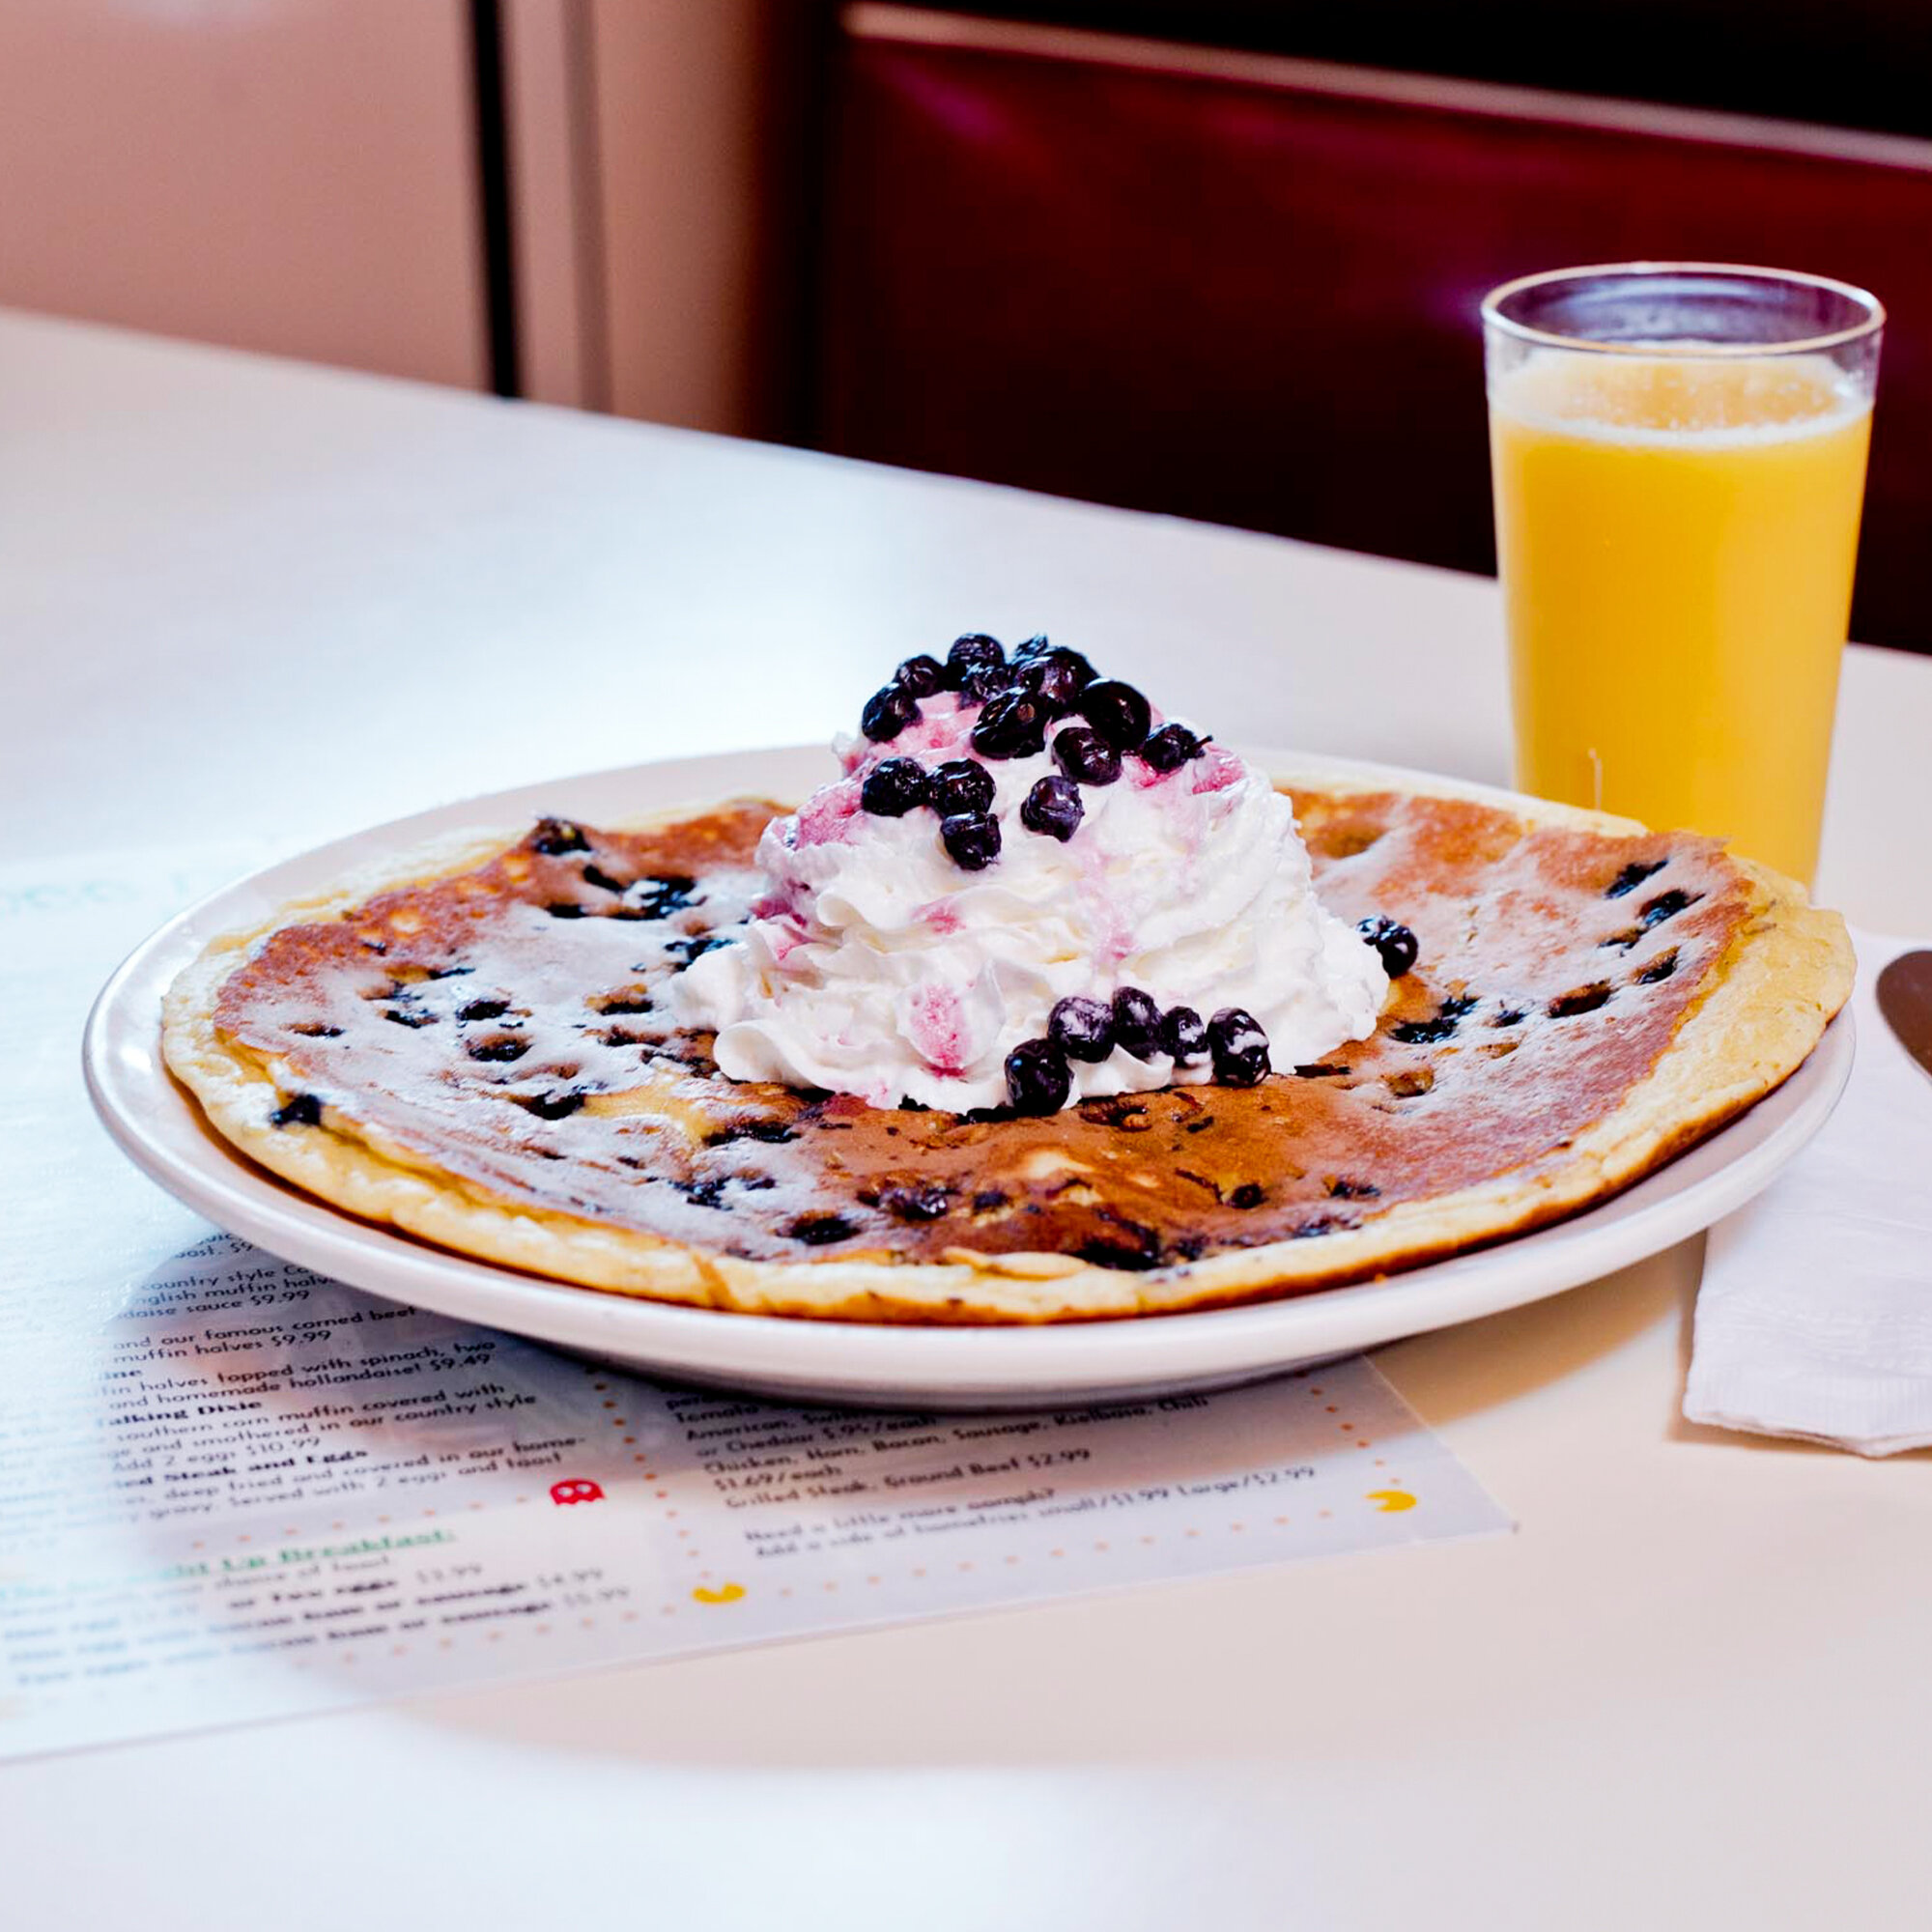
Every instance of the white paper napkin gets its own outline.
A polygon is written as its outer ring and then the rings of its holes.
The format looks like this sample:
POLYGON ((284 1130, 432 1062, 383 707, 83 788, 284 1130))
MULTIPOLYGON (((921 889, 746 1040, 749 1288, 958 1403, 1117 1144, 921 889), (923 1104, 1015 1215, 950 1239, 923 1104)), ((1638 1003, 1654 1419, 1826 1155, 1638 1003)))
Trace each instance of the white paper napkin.
POLYGON ((1824 1130, 1760 1198, 1712 1230, 1695 1317, 1693 1353, 1683 1406, 1688 1420, 1754 1433, 1807 1438, 1877 1458, 1932 1442, 1932 1081, 1905 1050, 1877 1009, 1874 987, 1882 969, 1898 954, 1928 943, 1854 932, 1860 969, 1856 991, 1857 1059, 1847 1091, 1824 1130))

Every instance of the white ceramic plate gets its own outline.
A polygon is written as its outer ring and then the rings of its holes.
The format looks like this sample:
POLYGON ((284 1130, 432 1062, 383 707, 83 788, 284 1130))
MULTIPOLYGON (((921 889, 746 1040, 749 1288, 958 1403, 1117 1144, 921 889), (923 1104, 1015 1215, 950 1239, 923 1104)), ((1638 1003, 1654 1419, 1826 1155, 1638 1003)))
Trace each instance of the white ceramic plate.
MULTIPOLYGON (((798 797, 830 771, 823 748, 744 753, 615 770, 492 795, 381 826, 291 860, 213 895, 156 933, 125 962, 97 1000, 83 1048, 90 1094, 110 1133, 144 1172, 219 1226, 283 1258, 387 1297, 594 1354, 632 1369, 770 1395, 907 1407, 991 1408, 1097 1402, 1229 1385, 1528 1302, 1600 1277, 1692 1236, 1756 1194, 1825 1122, 1848 1077, 1854 1051, 1849 1012, 1833 1022, 1814 1054, 1782 1087, 1722 1131, 1607 1204, 1542 1231, 1383 1280, 1265 1304, 1177 1316, 1033 1328, 955 1329, 822 1323, 689 1309, 558 1284, 449 1253, 342 1213, 285 1185, 215 1135, 160 1060, 160 997, 173 977, 213 936, 250 924, 370 860, 466 827, 500 828, 514 838, 540 812, 612 822, 663 807, 747 792, 798 797)), ((1441 781, 1388 768, 1261 752, 1248 754, 1269 768, 1441 786, 1441 781)), ((1508 794, 1457 785, 1466 794, 1509 804, 1508 794)))

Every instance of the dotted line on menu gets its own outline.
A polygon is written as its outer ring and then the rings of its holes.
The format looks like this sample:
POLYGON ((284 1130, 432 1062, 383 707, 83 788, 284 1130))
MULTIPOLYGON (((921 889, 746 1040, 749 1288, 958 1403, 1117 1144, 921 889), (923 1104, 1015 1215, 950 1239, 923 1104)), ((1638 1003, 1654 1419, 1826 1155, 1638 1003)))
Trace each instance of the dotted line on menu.
MULTIPOLYGON (((742 1586, 726 1583, 722 1590, 713 1591, 714 1573, 703 1565, 702 1552, 693 1539, 689 1527, 680 1523, 673 1533, 683 1558, 700 1564, 693 1593, 696 1602, 733 1601, 745 1595, 742 1586)), ((637 1448, 637 1437, 629 1433, 622 1437, 623 1444, 632 1448, 639 1482, 654 1484, 660 1480, 647 1453, 637 1448)), ((608 1381, 592 1380, 591 1389, 600 1396, 602 1407, 612 1412, 609 1418, 611 1427, 631 1429, 629 1418, 615 1412, 619 1406, 618 1398, 611 1394, 608 1381)), ((660 1513, 666 1523, 676 1521, 680 1511, 670 1506, 670 1492, 663 1488, 652 1490, 651 1501, 667 1505, 660 1513)), ((660 1605, 659 1616, 675 1617, 682 1607, 676 1601, 668 1601, 660 1605)), ((637 1621, 637 1611, 623 1612, 619 1621, 637 1621)), ((585 1373, 594 1376, 601 1372, 587 1367, 585 1373)))

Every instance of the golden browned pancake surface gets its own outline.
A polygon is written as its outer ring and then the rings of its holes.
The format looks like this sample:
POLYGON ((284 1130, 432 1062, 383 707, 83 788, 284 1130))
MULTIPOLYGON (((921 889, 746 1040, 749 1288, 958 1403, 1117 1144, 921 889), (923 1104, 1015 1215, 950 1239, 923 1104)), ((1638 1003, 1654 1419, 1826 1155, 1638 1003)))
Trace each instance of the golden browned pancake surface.
POLYGON ((1347 920, 1385 913, 1414 929, 1421 949, 1372 1037, 1247 1090, 1210 1086, 1094 1100, 1049 1119, 963 1118, 725 1080, 672 1014, 673 977, 734 923, 758 886, 751 856, 774 806, 740 802, 626 832, 547 822, 498 856, 280 928, 197 981, 171 1024, 171 1058, 231 1138, 317 1192, 455 1244, 570 1278, 734 1306, 936 1319, 1027 1319, 1184 1306, 1346 1280, 1524 1227, 1611 1191, 1720 1122, 1798 1065, 1845 993, 1842 927, 1705 838, 1608 832, 1571 813, 1544 825, 1468 797, 1293 787, 1322 899, 1347 920), (1749 1053, 1702 1080, 1682 1079, 1687 1021, 1730 979, 1751 1003, 1724 1023, 1749 1053), (294 1150, 319 1141, 447 1199, 414 1220, 294 1150), (1784 983, 1755 988, 1742 962, 1775 952, 1784 983), (520 1220, 545 1232, 539 1247, 487 1234, 520 1220), (1639 1115, 1641 1135, 1605 1138, 1605 1123, 1639 1115))

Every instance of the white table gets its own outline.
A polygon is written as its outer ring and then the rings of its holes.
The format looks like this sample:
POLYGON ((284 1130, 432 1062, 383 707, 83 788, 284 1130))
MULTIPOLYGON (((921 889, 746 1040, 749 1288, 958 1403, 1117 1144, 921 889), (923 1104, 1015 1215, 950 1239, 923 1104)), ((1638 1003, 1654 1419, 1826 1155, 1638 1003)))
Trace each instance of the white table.
MULTIPOLYGON (((1520 1520, 1518 1536, 1211 1579, 1088 1601, 43 1761, 0 1771, 0 1917, 10 1927, 718 1926, 1629 1926, 1924 1922, 1923 1741, 1932 1736, 1932 1494, 1921 1457, 1886 1463, 1689 1428, 1678 1412, 1695 1245, 1549 1303, 1386 1350, 1387 1374, 1520 1520)), ((830 734, 895 659, 971 628, 1053 632, 1236 734, 1504 781, 1506 738, 1497 601, 1490 582, 1151 517, 23 318, 0 319, 0 856, 202 839, 225 821, 265 822, 289 848, 464 793, 663 754, 830 734)), ((1868 925, 1932 930, 1922 748, 1932 743, 1932 662, 1855 648, 1847 664, 1821 894, 1868 925)))

